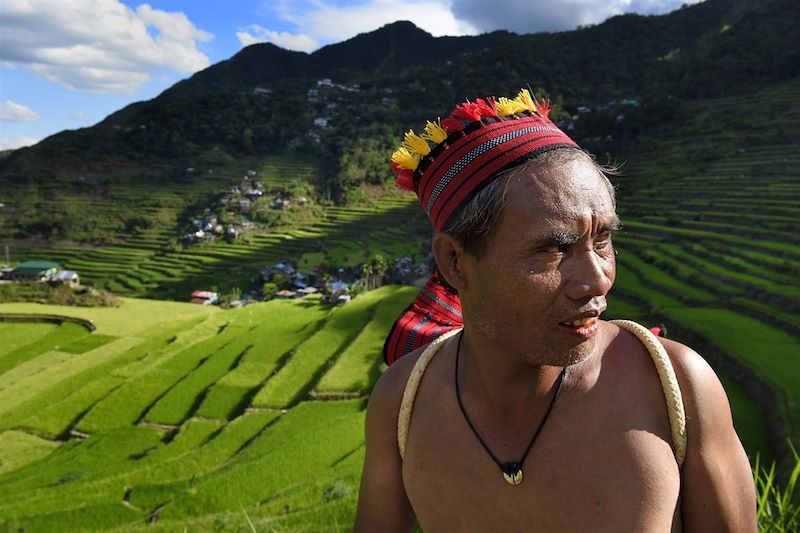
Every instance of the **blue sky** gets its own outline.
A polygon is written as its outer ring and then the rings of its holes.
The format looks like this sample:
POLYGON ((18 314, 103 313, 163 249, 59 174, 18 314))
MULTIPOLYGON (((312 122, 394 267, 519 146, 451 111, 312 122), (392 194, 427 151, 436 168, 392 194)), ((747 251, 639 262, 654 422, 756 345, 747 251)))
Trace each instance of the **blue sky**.
POLYGON ((338 42, 397 20, 410 20, 433 35, 470 35, 501 29, 523 33, 568 30, 580 25, 598 23, 615 14, 630 12, 658 15, 696 0, 462 0, 153 0, 147 3, 130 0, 1 0, 0 5, 0 150, 30 145, 58 131, 89 126, 131 102, 150 99, 179 80, 237 53, 242 47, 258 42, 270 42, 287 49, 311 52, 324 45, 338 42))

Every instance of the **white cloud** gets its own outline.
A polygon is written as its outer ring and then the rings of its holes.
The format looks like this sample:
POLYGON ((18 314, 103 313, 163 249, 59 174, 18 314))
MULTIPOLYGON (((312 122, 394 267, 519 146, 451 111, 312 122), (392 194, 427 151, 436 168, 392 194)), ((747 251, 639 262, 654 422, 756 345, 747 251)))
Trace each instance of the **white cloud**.
POLYGON ((199 29, 182 13, 157 10, 146 4, 140 5, 135 11, 116 0, 3 0, 3 15, 0 21, 0 59, 6 64, 25 66, 46 79, 75 90, 93 92, 134 92, 150 79, 151 72, 163 68, 188 74, 209 66, 210 61, 197 47, 197 43, 211 40, 214 36, 199 29))
POLYGON ((22 137, 13 138, 3 137, 0 141, 0 150, 12 150, 28 146, 30 146, 39 142, 39 139, 28 137, 22 137))
POLYGON ((474 25, 482 31, 505 29, 521 33, 532 33, 544 31, 558 31, 575 29, 578 25, 597 24, 612 16, 624 13, 661 14, 678 8, 685 3, 695 3, 702 0, 514 0, 505 0, 500 10, 492 3, 481 0, 452 0, 452 11, 455 16, 474 25))
POLYGON ((302 29, 302 33, 278 32, 258 26, 251 26, 247 32, 241 31, 236 34, 242 45, 268 41, 283 47, 296 50, 310 51, 318 47, 318 43, 340 42, 361 33, 373 31, 381 26, 400 20, 407 20, 435 36, 477 34, 478 26, 469 21, 457 19, 451 10, 449 0, 370 0, 358 3, 349 2, 344 5, 337 5, 331 0, 307 0, 298 2, 277 1, 262 5, 262 11, 302 29))
POLYGON ((254 24, 244 29, 236 32, 236 35, 243 47, 258 43, 269 42, 285 49, 306 52, 310 52, 319 47, 319 43, 313 38, 305 34, 293 34, 289 32, 278 32, 266 29, 256 24, 254 24))
POLYGON ((435 36, 452 35, 469 35, 501 29, 524 33, 569 30, 581 25, 595 24, 615 15, 632 12, 648 14, 660 14, 676 9, 685 3, 695 3, 703 0, 505 0, 499 1, 469 0, 270 0, 262 2, 258 15, 266 19, 279 19, 297 28, 297 32, 277 31, 254 24, 237 32, 237 36, 242 46, 260 42, 270 42, 287 49, 311 52, 322 44, 344 41, 360 33, 372 31, 385 24, 400 20, 407 20, 435 36))
POLYGON ((7 121, 19 121, 34 122, 38 120, 39 118, 38 114, 26 106, 17 103, 10 100, 4 100, 0 106, 0 120, 7 121))

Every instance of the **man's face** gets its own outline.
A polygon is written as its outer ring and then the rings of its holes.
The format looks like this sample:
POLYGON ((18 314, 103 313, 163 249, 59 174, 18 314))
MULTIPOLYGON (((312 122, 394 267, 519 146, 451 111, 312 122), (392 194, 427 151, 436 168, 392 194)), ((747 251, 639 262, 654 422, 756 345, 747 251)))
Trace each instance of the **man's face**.
POLYGON ((612 197, 605 179, 587 158, 579 156, 569 160, 550 160, 516 173, 510 179, 504 212, 480 260, 468 255, 464 259, 466 287, 460 291, 467 326, 484 335, 512 358, 538 364, 564 366, 584 360, 592 353, 598 328, 597 317, 606 307, 605 298, 615 279, 615 257, 611 241, 611 232, 618 224, 612 197))

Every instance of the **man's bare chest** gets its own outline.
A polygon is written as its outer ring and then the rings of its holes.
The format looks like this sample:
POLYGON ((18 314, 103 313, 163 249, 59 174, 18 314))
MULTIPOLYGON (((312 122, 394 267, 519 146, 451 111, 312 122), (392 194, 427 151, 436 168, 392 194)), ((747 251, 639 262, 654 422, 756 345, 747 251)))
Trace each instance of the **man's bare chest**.
MULTIPOLYGON (((409 500, 426 531, 467 531, 472 530, 527 531, 643 530, 669 530, 676 509, 680 487, 678 468, 670 446, 668 425, 656 408, 654 414, 624 405, 614 410, 614 402, 593 403, 590 398, 564 395, 522 466, 523 482, 515 487, 507 483, 500 470, 469 428, 460 412, 444 390, 437 395, 436 407, 418 410, 412 421, 403 468, 403 475, 409 500)), ((506 432, 495 428, 482 436, 501 461, 514 460, 523 452, 532 428, 513 428, 506 432)), ((432 399, 421 396, 421 404, 432 399)))

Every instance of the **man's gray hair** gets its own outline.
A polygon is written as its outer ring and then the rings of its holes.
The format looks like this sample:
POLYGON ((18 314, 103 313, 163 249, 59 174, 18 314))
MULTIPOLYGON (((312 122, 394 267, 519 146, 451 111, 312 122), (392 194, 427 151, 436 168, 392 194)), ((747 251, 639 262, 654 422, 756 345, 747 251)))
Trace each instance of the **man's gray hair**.
POLYGON ((609 175, 619 175, 619 168, 615 165, 599 165, 592 155, 577 148, 561 147, 543 153, 501 173, 480 189, 463 205, 453 214, 441 230, 454 237, 464 248, 467 253, 479 259, 486 248, 489 239, 496 228, 504 210, 506 196, 511 176, 520 171, 531 170, 547 162, 557 161, 566 162, 582 157, 589 159, 607 183, 613 202, 615 202, 614 188, 608 179, 609 175))

